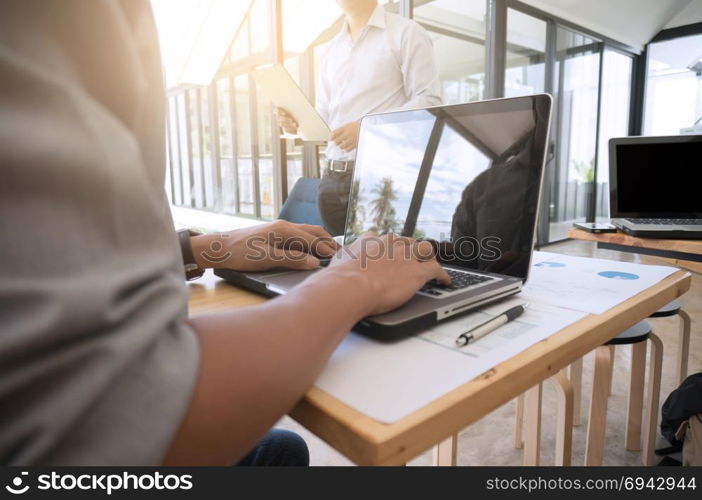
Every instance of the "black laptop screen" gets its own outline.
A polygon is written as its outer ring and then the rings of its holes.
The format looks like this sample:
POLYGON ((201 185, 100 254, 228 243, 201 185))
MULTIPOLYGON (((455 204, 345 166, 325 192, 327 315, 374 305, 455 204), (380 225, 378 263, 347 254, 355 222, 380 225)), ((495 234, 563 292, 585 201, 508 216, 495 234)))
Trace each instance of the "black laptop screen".
POLYGON ((551 98, 542 96, 499 100, 372 115, 363 118, 347 219, 345 241, 347 245, 366 230, 382 234, 389 232, 434 241, 442 262, 458 266, 526 278, 532 248, 542 174, 551 98))
POLYGON ((702 140, 688 141, 616 144, 616 184, 616 206, 612 207, 612 216, 654 217, 659 216, 691 216, 702 213, 702 140))

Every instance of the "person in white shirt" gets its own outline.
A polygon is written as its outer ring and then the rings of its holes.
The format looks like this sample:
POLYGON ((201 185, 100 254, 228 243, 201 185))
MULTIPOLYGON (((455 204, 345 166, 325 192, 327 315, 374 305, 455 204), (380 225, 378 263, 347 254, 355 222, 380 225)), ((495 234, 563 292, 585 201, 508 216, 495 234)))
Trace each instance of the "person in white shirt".
MULTIPOLYGON (((330 41, 322 59, 316 91, 316 108, 332 131, 327 149, 325 166, 318 194, 318 205, 321 217, 327 230, 334 235, 343 234, 361 117, 367 114, 397 109, 423 107, 441 104, 441 90, 430 37, 420 25, 412 20, 387 11, 374 0, 337 0, 346 17, 341 31, 330 41)), ((276 112, 281 127, 288 133, 297 133, 297 122, 286 111, 279 108, 276 112)))

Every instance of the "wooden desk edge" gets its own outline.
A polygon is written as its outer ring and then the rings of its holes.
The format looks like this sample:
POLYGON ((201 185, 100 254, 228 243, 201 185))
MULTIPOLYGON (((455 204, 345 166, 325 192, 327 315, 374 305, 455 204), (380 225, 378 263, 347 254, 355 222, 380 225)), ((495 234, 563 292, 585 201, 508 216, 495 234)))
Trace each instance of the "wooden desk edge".
POLYGON ((435 444, 474 422, 574 361, 684 293, 690 288, 691 276, 688 272, 678 271, 662 281, 601 315, 589 315, 475 379, 461 386, 406 417, 391 424, 380 423, 353 409, 319 389, 312 387, 289 415, 356 463, 362 465, 399 465, 418 455, 435 444), (540 363, 528 362, 537 359, 540 363))
POLYGON ((644 238, 629 235, 619 231, 616 233, 591 233, 580 229, 570 228, 566 235, 568 238, 573 239, 606 243, 665 251, 674 251, 699 255, 702 254, 702 240, 687 239, 689 240, 668 239, 644 238))
POLYGON ((567 234, 567 238, 607 244, 612 244, 630 248, 630 252, 636 253, 639 248, 651 250, 657 252, 648 254, 651 258, 662 260, 666 265, 671 265, 702 274, 702 263, 682 258, 684 254, 702 255, 702 240, 669 240, 634 237, 621 232, 615 233, 590 233, 579 229, 571 228, 567 234))

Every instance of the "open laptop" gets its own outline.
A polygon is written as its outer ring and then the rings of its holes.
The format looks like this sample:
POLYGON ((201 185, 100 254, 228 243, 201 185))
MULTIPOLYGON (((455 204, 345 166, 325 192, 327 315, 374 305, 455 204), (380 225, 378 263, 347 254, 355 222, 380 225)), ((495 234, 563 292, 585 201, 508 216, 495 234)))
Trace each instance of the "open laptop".
MULTIPOLYGON (((542 184, 552 100, 547 94, 366 115, 362 120, 343 245, 351 244, 362 232, 394 233, 432 241, 442 264, 453 278, 449 288, 430 281, 404 305, 388 313, 365 318, 356 326, 357 330, 387 339, 404 335, 520 291, 529 271, 542 184)), ((215 270, 217 275, 238 286, 268 295, 284 294, 316 271, 277 270, 244 273, 228 270, 215 270)))
POLYGON ((678 239, 702 239, 702 135, 685 135, 681 136, 637 137, 614 138, 609 141, 610 165, 610 215, 613 224, 627 234, 644 237, 678 239))

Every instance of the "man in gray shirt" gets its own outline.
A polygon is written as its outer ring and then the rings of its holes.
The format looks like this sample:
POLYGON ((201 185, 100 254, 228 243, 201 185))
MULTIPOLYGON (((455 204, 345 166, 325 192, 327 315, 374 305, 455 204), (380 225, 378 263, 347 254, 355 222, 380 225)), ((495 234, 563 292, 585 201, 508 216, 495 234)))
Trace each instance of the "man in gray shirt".
MULTIPOLYGON (((359 318, 397 307, 428 279, 449 280, 434 259, 360 259, 366 247, 413 244, 405 240, 368 238, 291 293, 256 307, 188 319, 182 258, 164 190, 164 96, 157 41, 149 4, 146 0, 80 0, 44 1, 4 0, 0 5, 0 346, 0 464, 82 464, 86 465, 229 464, 238 461, 309 388, 334 348, 359 318)), ((337 249, 319 228, 277 222, 257 228, 192 238, 192 252, 199 267, 265 268, 282 262, 302 269, 319 265, 316 257, 308 254, 314 241, 319 255, 330 255, 337 249), (252 262, 245 242, 263 238, 268 258, 252 262), (298 249, 285 248, 269 237, 270 233, 304 242, 298 249), (221 251, 222 259, 206 260, 207 250, 221 251)))

